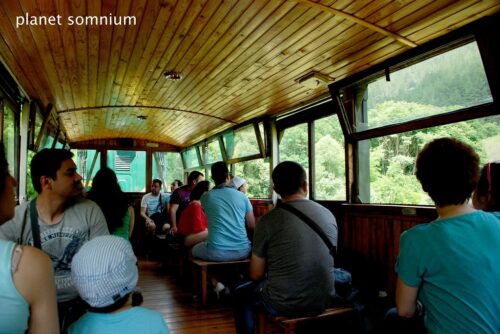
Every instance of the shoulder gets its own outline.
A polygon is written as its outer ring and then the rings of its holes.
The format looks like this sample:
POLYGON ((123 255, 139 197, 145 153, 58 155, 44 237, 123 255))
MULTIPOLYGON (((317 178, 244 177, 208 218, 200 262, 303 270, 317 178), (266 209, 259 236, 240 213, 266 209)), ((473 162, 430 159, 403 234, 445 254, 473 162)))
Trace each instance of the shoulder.
POLYGON ((163 317, 162 317, 161 313, 157 312, 158 311, 151 310, 141 306, 136 306, 131 309, 131 312, 135 313, 135 315, 139 316, 153 320, 161 319, 161 321, 163 321, 163 317))
POLYGON ((147 198, 151 197, 151 193, 146 193, 142 198, 142 200, 149 199, 147 198))

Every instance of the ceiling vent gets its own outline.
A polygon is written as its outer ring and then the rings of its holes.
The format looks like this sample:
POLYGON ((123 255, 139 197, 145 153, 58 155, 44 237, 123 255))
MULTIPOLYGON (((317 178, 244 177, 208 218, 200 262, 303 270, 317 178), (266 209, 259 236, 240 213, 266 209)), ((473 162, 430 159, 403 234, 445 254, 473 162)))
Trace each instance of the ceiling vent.
POLYGON ((329 77, 329 76, 318 72, 312 71, 297 79, 296 80, 299 84, 305 87, 310 89, 314 89, 320 87, 326 87, 330 82, 334 81, 334 79, 329 77))

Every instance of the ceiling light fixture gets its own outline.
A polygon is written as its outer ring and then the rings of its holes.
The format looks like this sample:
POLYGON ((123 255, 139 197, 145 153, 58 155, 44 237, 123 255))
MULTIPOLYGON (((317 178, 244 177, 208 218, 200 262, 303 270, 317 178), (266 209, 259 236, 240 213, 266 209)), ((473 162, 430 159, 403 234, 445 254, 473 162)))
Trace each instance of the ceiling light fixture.
POLYGON ((182 78, 181 74, 175 71, 168 71, 164 73, 166 79, 168 80, 177 81, 182 79, 182 78))
POLYGON ((310 89, 318 88, 319 87, 324 85, 325 86, 329 84, 331 82, 335 80, 327 75, 314 71, 312 71, 295 80, 295 81, 301 85, 310 89))

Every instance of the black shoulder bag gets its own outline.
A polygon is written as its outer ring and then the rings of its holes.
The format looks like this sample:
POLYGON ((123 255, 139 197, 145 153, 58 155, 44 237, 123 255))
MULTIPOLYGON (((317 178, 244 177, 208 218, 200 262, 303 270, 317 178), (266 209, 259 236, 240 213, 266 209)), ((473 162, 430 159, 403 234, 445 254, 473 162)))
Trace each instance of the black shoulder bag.
POLYGON ((278 207, 283 209, 295 215, 303 221, 315 232, 319 235, 328 248, 332 257, 335 258, 336 252, 336 246, 334 246, 323 231, 312 219, 307 216, 302 212, 294 207, 288 204, 284 203, 280 203, 278 207))
POLYGON ((31 226, 34 245, 36 248, 41 249, 40 226, 39 228, 38 219, 38 213, 36 207, 36 198, 30 202, 30 220, 31 226))

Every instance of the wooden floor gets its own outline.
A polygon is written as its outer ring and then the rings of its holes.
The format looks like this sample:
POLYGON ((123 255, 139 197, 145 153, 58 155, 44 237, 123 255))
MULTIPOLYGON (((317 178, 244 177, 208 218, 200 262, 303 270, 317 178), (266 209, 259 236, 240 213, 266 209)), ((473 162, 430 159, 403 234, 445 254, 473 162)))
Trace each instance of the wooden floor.
POLYGON ((183 284, 172 274, 173 269, 165 269, 157 262, 140 259, 139 266, 140 273, 138 286, 142 291, 144 299, 144 307, 158 311, 162 314, 172 334, 231 334, 235 333, 233 316, 229 305, 213 300, 208 307, 203 307, 199 299, 193 298, 193 295, 189 288, 181 286, 187 284, 183 284))

